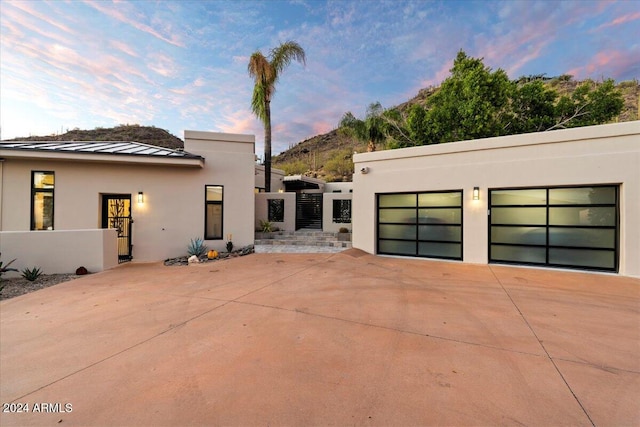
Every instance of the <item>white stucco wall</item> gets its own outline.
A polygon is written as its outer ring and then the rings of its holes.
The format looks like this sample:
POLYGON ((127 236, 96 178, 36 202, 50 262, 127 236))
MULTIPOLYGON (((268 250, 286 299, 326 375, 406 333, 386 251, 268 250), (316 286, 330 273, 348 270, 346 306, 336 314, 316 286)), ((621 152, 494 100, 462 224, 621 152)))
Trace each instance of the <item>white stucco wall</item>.
POLYGON ((342 228, 347 228, 350 232, 352 228, 352 223, 337 223, 333 221, 333 201, 337 199, 348 200, 352 200, 352 194, 348 192, 348 188, 346 193, 335 193, 325 192, 323 195, 323 231, 328 232, 338 232, 342 228))
POLYGON ((273 199, 283 199, 285 207, 284 210, 284 221, 280 222, 272 221, 272 226, 277 228, 281 231, 295 231, 296 221, 296 193, 278 193, 271 192, 269 193, 258 193, 255 197, 255 228, 259 230, 260 221, 268 221, 268 200, 273 199))
POLYGON ((20 271, 7 273, 7 277, 18 276, 26 268, 39 267, 44 274, 55 274, 74 273, 78 267, 84 266, 89 272, 99 272, 118 265, 117 244, 117 233, 115 229, 93 229, 91 230, 54 231, 0 231, 0 252, 5 263, 15 258, 15 260, 10 267, 20 271))
POLYGON ((30 224, 31 170, 55 171, 54 230, 80 230, 101 228, 101 200, 103 194, 130 194, 132 198, 133 236, 133 260, 150 261, 185 255, 190 238, 204 237, 205 185, 224 185, 223 228, 223 239, 206 241, 211 249, 224 250, 227 235, 232 234, 235 247, 252 244, 254 240, 254 136, 191 131, 185 131, 185 151, 205 157, 204 168, 189 166, 109 163, 97 161, 36 159, 5 157, 2 173, 2 200, 1 231, 29 231, 30 224), (141 206, 135 202, 138 191, 144 192, 144 202, 141 206))
MULTIPOLYGON (((284 186, 283 179, 286 173, 282 170, 273 168, 271 170, 271 192, 277 192, 280 190, 284 190, 284 186)), ((255 187, 264 190, 265 186, 265 169, 264 165, 255 165, 255 187)))
POLYGON ((629 122, 540 133, 519 135, 358 154, 354 156, 355 167, 353 201, 353 246, 374 254, 376 249, 376 193, 452 190, 463 190, 463 214, 464 220, 463 261, 473 263, 488 263, 488 188, 604 184, 620 184, 620 274, 640 277, 640 178, 640 121, 629 122), (480 187, 480 200, 472 201, 472 191, 475 186, 480 187), (359 171, 365 167, 369 169, 365 175, 359 171))

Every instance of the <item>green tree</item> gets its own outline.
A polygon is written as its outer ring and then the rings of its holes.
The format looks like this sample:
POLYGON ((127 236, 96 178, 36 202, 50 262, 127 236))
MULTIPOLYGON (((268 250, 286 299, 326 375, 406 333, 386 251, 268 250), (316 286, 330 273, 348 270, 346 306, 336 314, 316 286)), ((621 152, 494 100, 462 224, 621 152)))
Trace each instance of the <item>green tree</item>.
POLYGON ((387 138, 388 126, 388 121, 385 117, 385 111, 379 101, 371 104, 367 107, 365 119, 361 120, 357 118, 350 112, 344 114, 339 123, 339 128, 341 128, 341 132, 358 140, 367 142, 367 147, 368 151, 375 151, 378 144, 385 142, 387 138))
POLYGON ((600 83, 588 80, 579 85, 570 96, 566 95, 562 96, 558 102, 555 109, 555 123, 548 130, 563 128, 567 128, 593 125, 605 123, 611 120, 621 113, 624 103, 620 91, 616 89, 614 81, 610 78, 600 83))
POLYGON ((506 133, 504 119, 509 113, 509 102, 513 87, 506 73, 500 69, 493 71, 489 68, 484 66, 482 59, 468 57, 463 51, 459 51, 453 65, 450 76, 442 84, 440 88, 427 102, 429 109, 425 117, 426 123, 421 126, 427 129, 427 139, 434 142, 446 142, 503 135, 506 133))
POLYGON ((270 103, 274 93, 276 84, 282 72, 294 60, 306 65, 306 55, 304 50, 297 42, 287 41, 272 49, 267 58, 258 50, 251 55, 248 66, 248 74, 255 81, 251 104, 252 112, 262 121, 265 131, 264 156, 265 174, 265 192, 271 192, 271 167, 272 135, 270 103))
POLYGON ((514 134, 545 131, 554 125, 555 108, 554 104, 558 94, 553 90, 546 87, 542 80, 532 80, 523 82, 521 77, 519 81, 515 82, 512 95, 511 104, 510 121, 505 127, 507 134, 514 134))

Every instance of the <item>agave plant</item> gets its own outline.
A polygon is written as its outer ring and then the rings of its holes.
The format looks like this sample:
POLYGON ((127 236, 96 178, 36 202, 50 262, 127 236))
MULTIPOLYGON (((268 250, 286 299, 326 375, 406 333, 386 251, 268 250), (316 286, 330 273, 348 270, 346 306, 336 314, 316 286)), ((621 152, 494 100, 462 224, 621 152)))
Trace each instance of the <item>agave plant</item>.
MULTIPOLYGON (((18 270, 14 268, 9 268, 9 266, 17 259, 14 259, 10 261, 5 265, 3 265, 3 261, 0 260, 0 276, 4 273, 10 271, 15 271, 17 272, 18 270)), ((1 257, 1 252, 0 255, 1 257)))
POLYGON ((26 268, 22 270, 22 277, 29 281, 33 282, 34 281, 42 274, 42 270, 41 269, 37 267, 33 267, 32 269, 26 268))
POLYGON ((187 249, 187 251, 190 256, 195 255, 199 258, 207 254, 208 249, 206 245, 204 244, 204 240, 199 238, 191 239, 187 249))

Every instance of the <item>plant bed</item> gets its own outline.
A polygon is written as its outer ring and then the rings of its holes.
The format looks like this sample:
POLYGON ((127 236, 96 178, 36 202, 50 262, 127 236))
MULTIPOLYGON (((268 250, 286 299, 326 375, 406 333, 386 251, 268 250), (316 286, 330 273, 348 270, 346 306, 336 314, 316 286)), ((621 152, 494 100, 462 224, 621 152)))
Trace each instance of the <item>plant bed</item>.
MULTIPOLYGON (((198 258, 199 261, 198 264, 203 263, 208 263, 226 259, 236 257, 248 255, 254 252, 254 245, 249 245, 244 247, 233 250, 230 252, 220 252, 217 258, 210 259, 205 255, 198 258)), ((180 256, 182 257, 169 258, 164 261, 164 266, 185 266, 189 265, 188 258, 189 260, 189 256, 180 256)))
POLYGON ((2 289, 0 292, 0 300, 3 300, 15 297, 52 286, 64 282, 76 279, 82 276, 70 273, 72 274, 52 274, 48 275, 44 274, 34 281, 30 281, 22 277, 4 278, 0 281, 0 286, 2 289))

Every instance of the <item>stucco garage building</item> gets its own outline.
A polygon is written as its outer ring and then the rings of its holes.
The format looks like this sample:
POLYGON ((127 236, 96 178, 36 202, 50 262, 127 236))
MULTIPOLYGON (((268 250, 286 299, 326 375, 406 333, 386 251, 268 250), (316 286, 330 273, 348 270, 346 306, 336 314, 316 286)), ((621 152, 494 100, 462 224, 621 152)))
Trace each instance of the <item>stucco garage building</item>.
POLYGON ((473 263, 505 263, 609 271, 631 276, 640 276, 640 121, 494 138, 359 154, 354 156, 355 168, 353 183, 353 246, 369 253, 450 259, 473 263))

